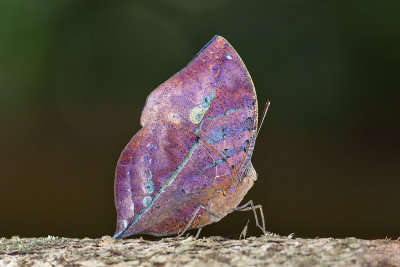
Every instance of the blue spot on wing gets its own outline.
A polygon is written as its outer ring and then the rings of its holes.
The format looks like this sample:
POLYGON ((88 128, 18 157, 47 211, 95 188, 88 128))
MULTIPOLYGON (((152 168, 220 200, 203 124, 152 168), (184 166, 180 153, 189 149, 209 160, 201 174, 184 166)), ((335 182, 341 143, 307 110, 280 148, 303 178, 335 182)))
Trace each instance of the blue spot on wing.
POLYGON ((212 144, 217 143, 223 140, 224 136, 224 135, 223 131, 219 128, 218 128, 214 130, 209 134, 212 136, 210 136, 212 140, 212 143, 209 144, 212 144))

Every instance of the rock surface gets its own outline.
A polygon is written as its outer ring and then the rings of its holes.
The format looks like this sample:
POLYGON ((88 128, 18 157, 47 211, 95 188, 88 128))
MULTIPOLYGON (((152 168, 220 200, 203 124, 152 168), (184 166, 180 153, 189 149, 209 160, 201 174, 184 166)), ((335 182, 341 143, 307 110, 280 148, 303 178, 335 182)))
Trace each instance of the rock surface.
POLYGON ((339 239, 325 238, 307 239, 276 236, 251 237, 243 240, 235 240, 218 237, 209 237, 196 240, 192 237, 184 238, 166 238, 155 241, 143 240, 143 238, 116 240, 108 236, 97 239, 81 239, 61 238, 49 236, 45 238, 24 238, 14 237, 10 239, 0 238, 0 266, 58 266, 62 265, 77 266, 103 266, 107 265, 124 266, 130 265, 139 266, 225 266, 362 266, 393 266, 400 265, 400 241, 387 239, 381 240, 362 240, 354 238, 339 239))

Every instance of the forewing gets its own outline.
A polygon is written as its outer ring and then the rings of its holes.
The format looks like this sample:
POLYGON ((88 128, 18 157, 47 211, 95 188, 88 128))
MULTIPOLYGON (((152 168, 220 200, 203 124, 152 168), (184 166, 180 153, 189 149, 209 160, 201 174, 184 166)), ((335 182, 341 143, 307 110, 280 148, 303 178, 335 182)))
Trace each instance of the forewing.
POLYGON ((186 67, 162 84, 148 96, 141 118, 142 127, 158 119, 167 120, 177 124, 196 134, 215 148, 227 161, 235 176, 239 177, 247 165, 252 153, 257 125, 257 101, 255 89, 250 76, 243 62, 232 46, 222 37, 216 36, 206 45, 186 67))

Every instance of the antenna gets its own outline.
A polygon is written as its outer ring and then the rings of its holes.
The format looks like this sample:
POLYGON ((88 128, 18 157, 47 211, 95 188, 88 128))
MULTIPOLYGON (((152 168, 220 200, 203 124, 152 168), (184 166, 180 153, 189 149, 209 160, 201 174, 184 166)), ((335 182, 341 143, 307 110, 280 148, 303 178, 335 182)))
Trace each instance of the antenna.
POLYGON ((267 100, 265 106, 262 116, 261 122, 258 128, 255 138, 256 139, 259 133, 262 126, 267 112, 270 105, 270 100, 267 100))

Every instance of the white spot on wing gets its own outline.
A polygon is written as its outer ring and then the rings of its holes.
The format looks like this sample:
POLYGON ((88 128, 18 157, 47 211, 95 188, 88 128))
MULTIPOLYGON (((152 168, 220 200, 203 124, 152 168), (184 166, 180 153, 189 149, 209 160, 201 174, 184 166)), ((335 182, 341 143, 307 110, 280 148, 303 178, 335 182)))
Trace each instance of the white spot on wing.
POLYGON ((206 110, 199 106, 195 106, 191 111, 190 116, 189 118, 192 123, 198 124, 202 119, 204 115, 206 110))
POLYGON ((232 57, 227 53, 225 53, 225 57, 230 60, 232 60, 232 57))
POLYGON ((145 208, 149 206, 151 204, 152 198, 149 196, 145 196, 143 200, 143 205, 145 208))

